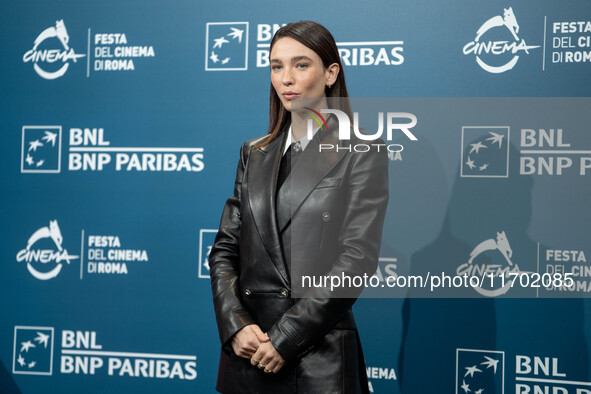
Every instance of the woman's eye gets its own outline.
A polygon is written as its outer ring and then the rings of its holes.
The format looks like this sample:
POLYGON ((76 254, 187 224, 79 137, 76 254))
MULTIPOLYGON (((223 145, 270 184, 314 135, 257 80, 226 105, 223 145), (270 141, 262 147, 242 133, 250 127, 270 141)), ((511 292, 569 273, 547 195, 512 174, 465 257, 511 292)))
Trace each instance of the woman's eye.
POLYGON ((281 68, 281 66, 277 65, 273 65, 271 68, 272 71, 279 71, 281 68))
POLYGON ((306 64, 298 64, 297 67, 299 69, 305 69, 309 66, 306 64))

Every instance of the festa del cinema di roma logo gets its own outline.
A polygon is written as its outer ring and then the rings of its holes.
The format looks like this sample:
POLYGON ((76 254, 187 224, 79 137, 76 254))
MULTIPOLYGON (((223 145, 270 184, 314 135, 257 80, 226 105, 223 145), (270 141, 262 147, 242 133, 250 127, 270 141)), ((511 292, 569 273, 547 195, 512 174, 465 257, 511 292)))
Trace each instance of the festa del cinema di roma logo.
POLYGON ((76 54, 73 48, 69 47, 69 36, 63 20, 57 20, 55 26, 47 28, 41 32, 34 42, 33 48, 26 52, 22 58, 25 63, 31 62, 38 75, 45 79, 52 80, 63 76, 67 71, 71 61, 76 62, 78 58, 87 56, 83 54, 76 54), (62 63, 61 67, 54 69, 53 63, 62 63), (61 44, 61 48, 57 48, 47 49, 46 46, 52 47, 61 44))
MULTIPOLYGON (((496 239, 491 238, 483 241, 476 246, 471 252, 467 263, 461 264, 456 271, 457 275, 461 276, 463 275, 484 277, 492 274, 495 277, 504 276, 509 273, 528 273, 520 270, 517 264, 511 261, 511 258, 513 253, 507 237, 504 231, 496 233, 496 239), (501 264, 494 261, 490 263, 482 262, 477 258, 482 255, 498 254, 494 252, 498 252, 505 264, 501 264)), ((511 281, 507 280, 503 285, 498 285, 502 282, 493 280, 493 285, 490 289, 483 286, 473 286, 474 290, 480 294, 487 297, 496 297, 507 293, 511 286, 511 281)))
POLYGON ((26 262, 28 270, 32 276, 40 280, 48 280, 56 277, 60 272, 62 268, 63 262, 70 264, 70 260, 79 258, 79 256, 69 255, 68 251, 62 247, 63 239, 57 220, 51 220, 49 226, 45 226, 40 228, 32 234, 28 240, 26 248, 18 252, 16 258, 18 262, 26 262))
MULTIPOLYGON (((503 16, 498 15, 489 19, 478 29, 474 40, 466 44, 463 48, 464 55, 475 55, 476 62, 481 68, 490 73, 498 74, 513 69, 519 59, 519 53, 529 54, 530 49, 538 48, 541 46, 530 46, 526 44, 525 40, 518 36, 519 30, 519 25, 511 6, 504 10, 503 16), (483 35, 498 28, 502 29, 506 28, 513 39, 513 41, 503 39, 492 41, 481 41, 483 35), (504 64, 494 65, 496 59, 507 58, 509 55, 509 59, 504 64)), ((497 33, 494 37, 499 37, 497 33)))

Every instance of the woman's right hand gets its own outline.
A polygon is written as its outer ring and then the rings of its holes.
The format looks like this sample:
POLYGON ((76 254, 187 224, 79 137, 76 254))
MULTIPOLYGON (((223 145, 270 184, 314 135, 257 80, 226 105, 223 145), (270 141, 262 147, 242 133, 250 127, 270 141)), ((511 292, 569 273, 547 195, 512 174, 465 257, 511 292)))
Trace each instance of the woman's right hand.
POLYGON ((252 324, 244 327, 235 334, 232 339, 232 348, 237 356, 249 359, 253 356, 261 344, 269 341, 267 334, 263 333, 258 325, 252 324))

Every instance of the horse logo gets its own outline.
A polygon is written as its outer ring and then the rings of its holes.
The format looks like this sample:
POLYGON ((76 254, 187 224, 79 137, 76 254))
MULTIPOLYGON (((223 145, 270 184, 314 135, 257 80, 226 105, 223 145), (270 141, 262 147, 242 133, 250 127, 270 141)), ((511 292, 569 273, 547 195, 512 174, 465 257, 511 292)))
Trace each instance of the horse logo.
POLYGON ((500 15, 493 17, 488 20, 478 29, 475 41, 479 41, 480 37, 486 32, 491 29, 495 27, 499 27, 504 26, 511 32, 516 42, 520 40, 517 34, 519 31, 519 26, 516 19, 511 6, 507 9, 504 9, 504 14, 502 18, 500 15))
POLYGON ((17 262, 25 261, 29 272, 36 278, 42 280, 46 280, 54 278, 61 272, 63 260, 69 264, 71 259, 76 259, 80 256, 69 255, 66 249, 62 248, 63 238, 57 220, 51 220, 48 226, 41 227, 32 234, 28 239, 26 248, 20 251, 17 255, 17 262), (57 250, 45 249, 34 249, 33 246, 42 239, 51 239, 57 250), (48 271, 40 271, 34 266, 43 266, 54 262, 54 267, 48 271))
POLYGON ((29 239, 27 243, 27 250, 40 239, 45 238, 51 238, 55 244, 59 251, 62 251, 62 246, 61 246, 63 239, 61 232, 57 223, 57 219, 50 222, 49 227, 42 227, 33 233, 33 234, 29 239))
POLYGON ((508 276, 509 273, 517 273, 521 272, 517 264, 514 264, 511 260, 513 252, 505 232, 501 231, 496 233, 496 239, 491 238, 481 242, 472 250, 469 256, 468 262, 461 265, 456 270, 457 275, 479 276, 481 279, 481 286, 473 286, 474 290, 480 294, 487 297, 495 297, 505 294, 511 288, 512 282, 508 276), (484 253, 498 251, 503 257, 507 266, 503 267, 501 264, 489 263, 491 264, 475 262, 476 258, 484 253), (503 283, 504 285, 500 287, 496 287, 490 286, 490 289, 485 286, 489 283, 493 284, 503 283), (499 280, 500 276, 504 278, 504 281, 499 280))
POLYGON ((49 38, 56 37, 60 40, 65 50, 69 50, 68 41, 69 43, 69 37, 63 20, 57 20, 55 27, 50 27, 44 30, 36 39, 34 43, 34 48, 32 49, 37 49, 40 43, 44 41, 49 38))
POLYGON ((73 48, 69 47, 69 36, 63 20, 57 20, 55 26, 49 27, 42 31, 35 40, 33 48, 25 53, 23 57, 23 62, 33 62, 35 71, 42 77, 49 80, 55 79, 64 75, 68 69, 69 65, 69 59, 76 63, 78 58, 86 56, 82 54, 76 54, 73 48), (63 47, 62 52, 58 49, 39 49, 40 44, 51 38, 57 38, 63 47), (48 63, 52 63, 62 61, 64 64, 56 71, 46 71, 40 65, 41 62, 48 63))
POLYGON ((518 36, 520 28, 512 7, 504 9, 503 16, 499 15, 493 17, 484 22, 477 31, 475 38, 464 46, 463 51, 464 55, 474 54, 477 64, 483 69, 491 73, 501 73, 512 69, 516 64, 519 58, 518 52, 522 51, 528 54, 530 49, 538 48, 541 46, 528 46, 525 41, 518 36), (514 41, 487 41, 483 42, 481 39, 484 34, 493 29, 505 27, 513 37, 514 41), (499 66, 494 66, 487 63, 481 58, 482 54, 488 54, 491 56, 501 56, 508 52, 513 55, 511 59, 504 64, 499 66))
POLYGON ((492 250, 498 250, 503 255, 509 266, 514 266, 510 258, 512 255, 512 250, 506 236, 504 231, 501 232, 497 232, 496 240, 492 239, 485 240, 475 247, 473 251, 470 254, 470 258, 467 264, 472 264, 473 260, 479 255, 485 251, 492 250))

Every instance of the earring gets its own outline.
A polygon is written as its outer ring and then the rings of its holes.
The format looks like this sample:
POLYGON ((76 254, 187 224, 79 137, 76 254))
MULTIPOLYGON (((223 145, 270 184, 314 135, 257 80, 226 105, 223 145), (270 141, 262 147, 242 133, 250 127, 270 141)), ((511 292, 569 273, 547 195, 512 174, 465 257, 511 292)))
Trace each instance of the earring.
POLYGON ((327 84, 328 89, 332 88, 331 87, 331 84, 329 84, 331 83, 327 84))

